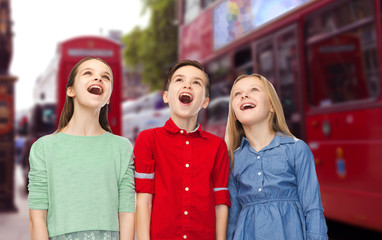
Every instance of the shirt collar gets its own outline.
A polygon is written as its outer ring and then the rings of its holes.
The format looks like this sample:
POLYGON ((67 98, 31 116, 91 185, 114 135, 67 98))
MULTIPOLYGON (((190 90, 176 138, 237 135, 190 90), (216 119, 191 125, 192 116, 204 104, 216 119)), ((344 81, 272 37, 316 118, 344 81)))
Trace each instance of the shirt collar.
MULTIPOLYGON (((280 132, 277 132, 274 137, 270 144, 263 148, 261 151, 268 149, 274 148, 279 146, 283 144, 292 143, 298 140, 288 135, 286 135, 280 132)), ((242 150, 244 147, 249 145, 249 140, 244 136, 243 135, 239 149, 242 150)))
MULTIPOLYGON (((175 124, 171 118, 168 119, 164 127, 166 130, 172 133, 178 133, 181 129, 175 124)), ((202 128, 201 124, 198 121, 197 123, 197 127, 192 131, 188 133, 193 133, 198 132, 201 137, 206 138, 205 133, 205 132, 202 128)))

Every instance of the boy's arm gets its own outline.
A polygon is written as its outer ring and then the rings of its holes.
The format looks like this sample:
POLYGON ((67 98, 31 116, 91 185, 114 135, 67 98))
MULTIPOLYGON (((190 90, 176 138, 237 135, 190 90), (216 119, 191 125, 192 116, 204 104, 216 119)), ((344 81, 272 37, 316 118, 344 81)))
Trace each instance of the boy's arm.
POLYGON ((150 225, 151 221, 152 205, 153 194, 147 193, 137 193, 137 205, 136 209, 137 215, 137 239, 140 240, 146 240, 150 239, 150 225))
POLYGON ((135 222, 135 214, 131 212, 119 212, 118 216, 119 218, 119 227, 120 235, 119 239, 122 240, 134 240, 135 222))
POLYGON ((47 210, 38 210, 30 209, 29 212, 29 224, 30 222, 29 228, 30 230, 31 240, 47 240, 49 239, 48 234, 46 222, 47 214, 47 210))
POLYGON ((222 205, 217 205, 215 206, 216 218, 216 240, 226 240, 227 227, 228 217, 228 206, 226 205, 220 204, 222 205))

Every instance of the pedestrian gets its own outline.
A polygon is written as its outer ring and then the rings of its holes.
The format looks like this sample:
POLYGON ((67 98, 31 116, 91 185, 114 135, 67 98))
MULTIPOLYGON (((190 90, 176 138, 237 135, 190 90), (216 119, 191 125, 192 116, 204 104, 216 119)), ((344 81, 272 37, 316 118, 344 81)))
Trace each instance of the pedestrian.
POLYGON ((232 240, 255 240, 259 239, 276 240, 324 240, 328 239, 326 223, 324 218, 318 182, 312 153, 305 142, 294 137, 287 126, 280 101, 275 90, 270 82, 260 74, 240 75, 235 81, 231 90, 227 125, 226 140, 231 161, 229 183, 229 189, 232 205, 229 210, 229 217, 227 239, 232 240))
POLYGON ((229 200, 228 185, 229 164, 227 147, 223 139, 205 131, 197 120, 198 114, 201 108, 206 108, 209 102, 210 83, 208 77, 199 62, 190 60, 185 60, 177 63, 169 70, 166 88, 163 94, 163 101, 169 104, 170 112, 170 118, 163 127, 150 129, 140 132, 134 147, 136 170, 135 174, 137 197, 137 239, 196 239, 200 240, 219 239, 226 239, 226 232, 229 200))
POLYGON ((88 239, 98 240, 103 239, 134 239, 135 196, 134 169, 132 157, 132 146, 128 140, 119 136, 112 134, 107 116, 109 103, 113 86, 113 75, 110 66, 101 58, 86 57, 75 65, 70 73, 66 87, 66 99, 60 118, 58 128, 53 134, 41 137, 33 144, 30 154, 29 193, 28 200, 30 219, 30 231, 32 240, 88 239))

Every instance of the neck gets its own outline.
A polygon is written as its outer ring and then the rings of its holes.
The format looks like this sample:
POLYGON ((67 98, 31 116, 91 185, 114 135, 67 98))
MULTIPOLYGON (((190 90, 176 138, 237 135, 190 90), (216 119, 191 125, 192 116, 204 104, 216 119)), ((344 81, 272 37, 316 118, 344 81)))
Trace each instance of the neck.
POLYGON ((257 151, 259 151, 269 144, 273 139, 275 135, 275 134, 271 129, 268 123, 268 122, 265 123, 260 125, 260 124, 253 125, 249 126, 244 126, 243 124, 243 128, 246 136, 251 146, 257 151))
POLYGON ((86 108, 82 108, 77 105, 76 104, 73 115, 68 124, 61 132, 72 135, 90 136, 94 136, 104 134, 106 131, 100 126, 99 119, 100 109, 95 109, 97 110, 86 108))
POLYGON ((174 115, 176 114, 171 114, 171 118, 176 125, 181 129, 182 129, 186 130, 187 134, 189 132, 194 131, 197 125, 197 115, 190 118, 182 118, 178 116, 174 115))

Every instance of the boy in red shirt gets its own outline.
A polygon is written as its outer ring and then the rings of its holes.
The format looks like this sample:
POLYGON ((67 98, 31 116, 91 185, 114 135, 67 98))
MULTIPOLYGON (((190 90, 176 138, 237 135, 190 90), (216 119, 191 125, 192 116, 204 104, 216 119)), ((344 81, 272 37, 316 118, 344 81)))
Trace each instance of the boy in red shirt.
POLYGON ((229 202, 228 183, 229 164, 226 143, 220 138, 202 130, 201 126, 197 121, 197 117, 201 108, 206 108, 209 102, 210 83, 208 77, 199 62, 188 60, 184 60, 173 66, 169 71, 166 89, 163 94, 163 101, 169 104, 171 112, 170 118, 163 127, 145 130, 140 133, 136 141, 134 150, 136 169, 135 175, 137 198, 137 240, 148 239, 156 240, 185 239, 199 240, 226 239, 226 232, 229 202))

